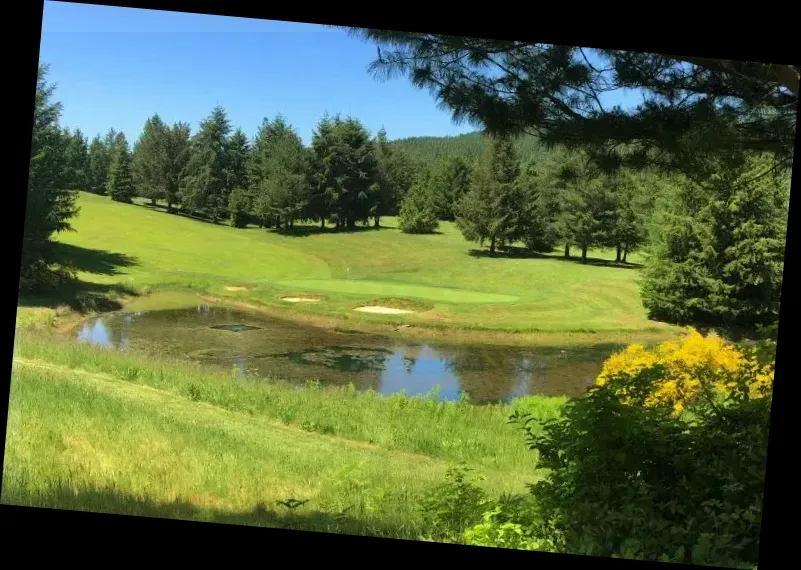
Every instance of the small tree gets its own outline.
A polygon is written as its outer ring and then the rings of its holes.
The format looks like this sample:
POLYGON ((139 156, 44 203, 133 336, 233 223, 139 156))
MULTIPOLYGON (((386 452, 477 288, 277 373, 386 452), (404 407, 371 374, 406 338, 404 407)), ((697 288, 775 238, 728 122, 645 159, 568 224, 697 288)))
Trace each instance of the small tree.
POLYGON ((156 205, 156 200, 166 196, 165 186, 170 175, 171 163, 168 151, 168 145, 169 129, 157 114, 147 120, 140 137, 136 143, 131 157, 133 181, 138 195, 150 199, 152 204, 156 205))
POLYGON ((491 255, 495 253, 497 246, 503 246, 516 240, 520 235, 524 196, 518 181, 520 168, 511 140, 497 137, 476 170, 470 189, 462 198, 458 204, 456 222, 466 239, 482 244, 489 240, 489 251, 491 255))
POLYGON ((89 148, 87 183, 86 190, 95 194, 104 195, 106 192, 106 185, 108 178, 108 172, 110 164, 110 156, 101 138, 97 135, 92 141, 89 148))
POLYGON ((404 198, 401 204, 399 215, 399 226, 402 232, 413 234, 433 233, 439 225, 435 203, 431 197, 424 180, 418 179, 404 198))
POLYGON ((458 202, 470 189, 471 175, 470 165, 463 157, 454 155, 448 157, 439 164, 431 179, 431 194, 437 208, 439 219, 454 221, 456 217, 455 207, 458 202))
POLYGON ((130 203, 134 194, 134 188, 131 173, 131 165, 130 156, 126 145, 118 145, 110 167, 107 185, 107 194, 115 201, 119 202, 130 203))
POLYGON ((242 228, 246 227, 249 215, 252 210, 252 201, 251 197, 246 189, 239 187, 235 187, 232 191, 229 197, 228 206, 228 210, 232 226, 238 228, 242 228))

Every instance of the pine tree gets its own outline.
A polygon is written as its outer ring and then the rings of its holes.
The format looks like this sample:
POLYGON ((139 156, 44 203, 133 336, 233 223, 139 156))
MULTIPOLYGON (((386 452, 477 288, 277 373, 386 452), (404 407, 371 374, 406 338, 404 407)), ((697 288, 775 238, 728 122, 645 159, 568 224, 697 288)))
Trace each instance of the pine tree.
POLYGON ((117 140, 116 150, 111 163, 107 185, 107 193, 114 201, 126 203, 130 203, 134 195, 134 189, 131 171, 131 161, 130 154, 127 147, 127 143, 117 140))
POLYGON ((677 323, 751 330, 776 323, 778 319, 789 193, 789 181, 771 172, 772 160, 764 156, 716 160, 717 174, 703 187, 687 182, 661 204, 654 228, 655 234, 644 271, 641 289, 644 304, 651 318, 677 323))
POLYGON ((432 197, 428 186, 429 182, 425 175, 416 180, 411 189, 404 198, 401 204, 399 215, 399 227, 402 232, 413 234, 423 234, 435 232, 439 224, 436 205, 432 197))
POLYGON ((47 271, 47 264, 54 261, 51 238, 54 233, 71 230, 70 220, 78 211, 75 191, 70 188, 66 157, 67 138, 58 123, 61 111, 61 104, 52 100, 55 87, 46 82, 47 67, 41 64, 38 69, 34 113, 22 253, 20 286, 25 289, 37 286, 41 273, 47 271))
POLYGON ((167 212, 171 214, 173 204, 179 200, 180 189, 183 179, 190 154, 190 136, 191 132, 190 127, 187 123, 179 122, 172 126, 168 133, 167 142, 167 153, 169 165, 169 171, 164 185, 165 199, 167 203, 167 212))
POLYGON ((227 208, 228 196, 230 192, 227 161, 228 137, 231 128, 224 109, 218 106, 214 108, 209 117, 201 122, 200 129, 192 140, 189 157, 180 189, 182 207, 192 212, 202 212, 208 215, 215 224, 227 208))
POLYGON ((67 138, 67 145, 65 157, 67 164, 70 188, 77 190, 87 190, 89 185, 89 154, 88 143, 79 128, 72 132, 64 131, 67 138))
POLYGON ((165 186, 170 175, 171 163, 168 151, 168 145, 169 129, 157 114, 147 120, 132 153, 132 175, 137 194, 150 199, 154 206, 157 200, 166 197, 165 186))
POLYGON ((511 140, 506 138, 497 138, 479 164, 474 173, 470 190, 463 196, 458 204, 456 222, 466 239, 482 244, 489 240, 489 251, 492 256, 498 248, 516 241, 520 236, 521 228, 521 215, 524 208, 525 197, 520 186, 520 166, 511 140))
POLYGON ((97 194, 103 195, 106 191, 106 185, 110 163, 110 158, 102 139, 97 135, 92 141, 89 147, 87 191, 97 194))
POLYGON ((452 221, 456 218, 454 209, 459 200, 470 188, 471 171, 468 162, 459 155, 450 155, 440 162, 431 179, 431 193, 436 205, 440 219, 452 221))
POLYGON ((377 186, 375 190, 375 197, 372 212, 375 227, 380 227, 380 217, 383 216, 396 214, 404 197, 409 191, 413 182, 413 170, 408 157, 402 149, 394 147, 387 139, 386 132, 383 128, 377 133, 374 143, 379 172, 377 186))
POLYGON ((561 236, 558 223, 560 213, 558 196, 553 190, 553 179, 546 165, 536 160, 528 163, 522 173, 520 183, 525 195, 523 211, 520 220, 520 236, 530 251, 547 253, 552 251, 558 242, 561 236))
POLYGON ((314 215, 324 225, 326 217, 335 217, 338 227, 354 227, 357 221, 366 221, 375 209, 375 204, 380 191, 380 171, 373 142, 364 126, 358 120, 351 118, 343 119, 338 116, 333 118, 325 117, 319 123, 312 140, 313 164, 312 176, 314 192, 312 199, 314 215))
POLYGON ((308 153, 294 129, 279 115, 272 121, 265 119, 254 143, 250 168, 250 187, 254 211, 268 227, 274 223, 278 228, 282 223, 287 227, 293 227, 295 221, 304 217, 308 209, 309 197, 309 176, 308 153))

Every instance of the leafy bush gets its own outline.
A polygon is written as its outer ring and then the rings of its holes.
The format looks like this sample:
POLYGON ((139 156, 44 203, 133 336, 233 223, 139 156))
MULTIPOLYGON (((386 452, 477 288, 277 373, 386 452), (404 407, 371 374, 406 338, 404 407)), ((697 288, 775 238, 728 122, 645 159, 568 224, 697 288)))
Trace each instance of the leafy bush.
POLYGON ((432 526, 446 539, 477 545, 613 557, 753 568, 757 560, 775 347, 769 340, 751 347, 729 345, 719 339, 693 333, 681 341, 664 343, 650 350, 634 345, 609 358, 589 395, 568 401, 559 414, 535 422, 526 406, 516 406, 510 421, 522 425, 529 447, 539 453, 539 465, 547 474, 543 480, 529 486, 529 495, 490 500, 462 475, 450 471, 449 480, 425 506, 432 526))
POLYGON ((449 468, 446 474, 446 482, 430 491, 422 502, 423 517, 433 539, 450 542, 463 542, 463 530, 473 526, 482 520, 483 514, 490 502, 481 488, 476 484, 478 479, 470 474, 470 469, 463 466, 449 468))
POLYGON ((746 567, 756 564, 767 446, 773 366, 759 361, 756 350, 744 352, 715 338, 704 338, 695 333, 683 341, 664 343, 651 351, 635 345, 609 359, 589 396, 569 401, 561 418, 550 420, 534 428, 522 414, 512 418, 524 426, 529 446, 540 453, 540 466, 549 470, 548 478, 531 486, 539 522, 531 527, 531 538, 541 540, 544 547, 559 552, 746 567))
POLYGON ((437 228, 439 224, 437 217, 437 208, 432 199, 422 184, 416 183, 402 201, 399 213, 399 228, 405 233, 417 234, 430 233, 434 232, 437 228))

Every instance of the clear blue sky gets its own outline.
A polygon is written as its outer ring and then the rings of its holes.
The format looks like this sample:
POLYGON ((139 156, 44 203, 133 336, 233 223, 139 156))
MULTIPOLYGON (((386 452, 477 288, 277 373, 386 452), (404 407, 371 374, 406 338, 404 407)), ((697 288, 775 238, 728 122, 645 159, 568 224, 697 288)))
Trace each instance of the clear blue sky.
POLYGON ((39 61, 50 65, 49 81, 57 83, 55 98, 63 103, 62 125, 80 129, 90 138, 113 127, 124 132, 131 144, 136 140, 146 119, 157 112, 166 122, 187 121, 194 130, 217 103, 226 108, 233 127, 241 127, 250 136, 254 135, 264 118, 282 113, 308 144, 317 121, 326 112, 357 116, 373 134, 384 125, 390 139, 414 136, 454 135, 475 130, 474 125, 454 125, 448 112, 439 109, 429 92, 414 88, 404 77, 382 83, 367 73, 365 68, 376 57, 376 47, 337 30, 319 25, 45 1, 39 61))

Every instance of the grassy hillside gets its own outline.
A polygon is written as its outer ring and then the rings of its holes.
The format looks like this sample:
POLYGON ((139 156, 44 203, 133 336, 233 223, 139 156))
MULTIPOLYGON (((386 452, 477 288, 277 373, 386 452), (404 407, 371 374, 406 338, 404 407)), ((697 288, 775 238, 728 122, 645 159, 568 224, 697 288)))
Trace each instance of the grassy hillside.
MULTIPOLYGON (((520 431, 507 424, 509 406, 476 406, 397 397, 384 398, 347 389, 295 388, 265 382, 233 383, 226 377, 184 363, 110 351, 25 331, 18 333, 13 364, 2 501, 8 503, 203 520, 208 520, 415 538, 424 531, 418 506, 422 493, 440 483, 448 466, 462 463, 478 471, 490 492, 523 491, 525 483, 536 479, 536 455, 525 447, 520 431), (309 502, 293 511, 279 504, 290 499, 309 502)), ((563 399, 529 398, 516 402, 542 417, 554 417, 563 399)))
MULTIPOLYGON (((75 231, 59 235, 63 255, 79 267, 81 280, 96 288, 125 287, 140 291, 169 288, 187 288, 221 297, 229 297, 314 316, 348 320, 354 323, 407 323, 413 326, 498 331, 587 332, 669 333, 675 329, 649 321, 639 299, 636 265, 621 267, 609 262, 610 252, 591 252, 591 264, 565 259, 558 254, 536 258, 489 258, 474 251, 452 224, 444 223, 436 235, 406 235, 397 230, 391 217, 384 229, 320 233, 313 227, 299 227, 294 235, 281 235, 253 227, 241 230, 175 215, 141 205, 117 204, 105 197, 82 193, 79 200, 81 211, 73 223, 75 231), (352 310, 377 298, 414 299, 430 309, 407 315, 373 315, 352 310), (280 297, 301 294, 321 297, 323 302, 291 306, 280 297)), ((30 308, 45 301, 25 298, 21 304, 30 308)), ((24 319, 33 309, 23 309, 19 315, 24 319)))

